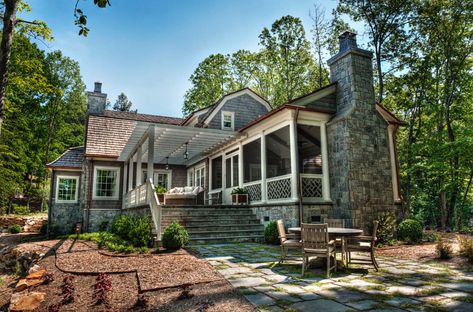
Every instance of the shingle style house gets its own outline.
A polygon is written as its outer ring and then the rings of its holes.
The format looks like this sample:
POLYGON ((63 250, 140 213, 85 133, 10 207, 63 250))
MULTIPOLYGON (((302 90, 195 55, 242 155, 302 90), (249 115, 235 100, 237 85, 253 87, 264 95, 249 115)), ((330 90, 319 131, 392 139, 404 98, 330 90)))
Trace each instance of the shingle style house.
POLYGON ((290 225, 297 225, 301 220, 307 222, 320 222, 326 217, 344 218, 349 225, 367 228, 372 220, 385 211, 394 212, 401 201, 395 143, 396 129, 404 123, 375 101, 372 72, 372 53, 356 47, 355 34, 346 32, 340 36, 340 52, 329 60, 331 83, 275 109, 264 99, 248 88, 228 94, 208 107, 191 113, 185 119, 125 112, 105 111, 106 95, 101 92, 101 83, 96 83, 94 91, 88 93, 89 101, 85 147, 73 147, 47 166, 52 170, 50 211, 50 223, 64 231, 70 230, 76 222, 82 223, 84 230, 96 230, 101 223, 110 221, 117 215, 123 213, 143 213, 150 210, 155 226, 161 226, 161 209, 172 209, 159 201, 155 202, 146 185, 160 185, 165 188, 189 186, 202 186, 205 190, 206 204, 231 205, 231 191, 237 187, 244 187, 249 195, 249 208, 262 224, 282 217, 290 225))

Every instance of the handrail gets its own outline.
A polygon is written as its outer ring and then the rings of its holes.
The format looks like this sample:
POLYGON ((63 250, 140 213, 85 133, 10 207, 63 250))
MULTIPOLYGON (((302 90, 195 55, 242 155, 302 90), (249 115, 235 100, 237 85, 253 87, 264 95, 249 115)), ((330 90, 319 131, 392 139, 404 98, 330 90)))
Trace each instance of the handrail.
POLYGON ((155 187, 153 183, 152 178, 149 178, 146 183, 148 196, 147 197, 147 201, 149 205, 151 212, 152 219, 155 227, 156 233, 156 237, 157 241, 161 241, 161 234, 162 212, 162 208, 160 204, 159 200, 155 191, 155 187))

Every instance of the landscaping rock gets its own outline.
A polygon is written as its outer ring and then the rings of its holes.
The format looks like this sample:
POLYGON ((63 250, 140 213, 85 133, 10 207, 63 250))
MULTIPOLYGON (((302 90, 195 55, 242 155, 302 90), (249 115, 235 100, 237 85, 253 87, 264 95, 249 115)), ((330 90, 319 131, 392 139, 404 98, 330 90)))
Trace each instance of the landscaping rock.
POLYGON ((41 269, 41 270, 34 272, 30 273, 26 278, 27 279, 41 279, 46 275, 47 271, 45 269, 41 269))
POLYGON ((31 311, 39 307, 41 303, 45 300, 45 293, 41 292, 34 292, 28 293, 28 291, 24 291, 22 292, 14 293, 11 298, 10 311, 31 311))
POLYGON ((41 267, 40 266, 35 264, 36 265, 34 265, 28 270, 28 274, 31 274, 37 272, 41 270, 41 267))

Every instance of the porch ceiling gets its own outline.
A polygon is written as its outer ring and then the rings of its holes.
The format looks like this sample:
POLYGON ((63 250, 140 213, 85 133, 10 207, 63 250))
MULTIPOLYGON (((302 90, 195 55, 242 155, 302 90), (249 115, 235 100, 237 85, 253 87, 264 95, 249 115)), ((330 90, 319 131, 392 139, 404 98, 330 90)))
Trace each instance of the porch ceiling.
POLYGON ((155 135, 154 154, 154 163, 166 163, 166 157, 169 157, 169 164, 174 164, 181 165, 191 163, 207 153, 213 148, 235 139, 240 135, 236 132, 216 129, 197 128, 164 124, 152 124, 139 122, 136 126, 129 139, 120 154, 118 161, 127 161, 136 155, 140 143, 142 146, 142 161, 146 164, 148 157, 148 139, 149 131, 154 128, 155 135), (187 141, 188 159, 184 159, 185 145, 187 141))

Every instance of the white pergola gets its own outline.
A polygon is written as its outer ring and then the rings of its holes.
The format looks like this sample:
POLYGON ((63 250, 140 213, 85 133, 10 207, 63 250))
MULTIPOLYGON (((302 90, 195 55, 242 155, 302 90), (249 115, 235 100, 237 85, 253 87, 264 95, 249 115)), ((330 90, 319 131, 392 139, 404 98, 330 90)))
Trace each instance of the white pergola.
POLYGON ((142 162, 147 163, 147 176, 153 178, 154 164, 184 165, 195 163, 204 157, 210 151, 221 145, 236 141, 240 136, 237 132, 215 129, 188 127, 164 124, 152 124, 145 122, 138 122, 127 143, 122 150, 118 160, 125 163, 124 168, 123 193, 125 194, 133 188, 133 179, 127 177, 133 176, 134 168, 134 163, 136 162, 136 182, 138 187, 142 179, 142 162), (187 147, 187 157, 184 156, 187 147))

